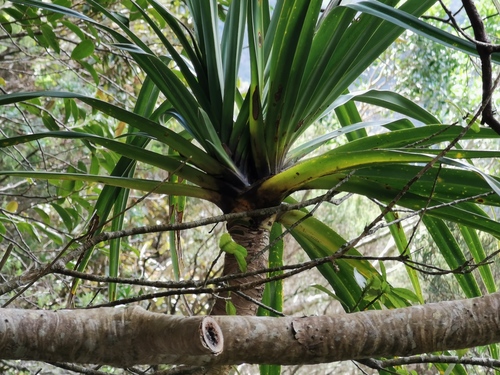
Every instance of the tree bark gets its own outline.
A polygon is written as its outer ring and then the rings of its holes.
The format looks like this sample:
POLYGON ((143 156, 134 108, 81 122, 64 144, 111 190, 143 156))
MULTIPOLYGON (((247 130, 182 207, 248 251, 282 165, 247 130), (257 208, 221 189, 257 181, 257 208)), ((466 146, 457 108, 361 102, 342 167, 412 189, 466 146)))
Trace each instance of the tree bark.
MULTIPOLYGON (((268 262, 267 251, 262 251, 269 243, 270 230, 272 226, 272 220, 248 218, 243 218, 227 222, 227 229, 233 240, 247 250, 247 272, 262 270, 268 266, 268 262)), ((254 288, 245 290, 244 294, 250 298, 246 298, 233 292, 225 292, 218 295, 210 315, 227 315, 226 307, 229 300, 235 308, 236 315, 245 316, 251 316, 256 315, 258 307, 253 301, 261 301, 265 285, 261 284, 254 288)), ((225 253, 223 273, 224 276, 241 273, 240 267, 234 255, 225 253)), ((194 375, 217 375, 230 373, 231 367, 226 364, 222 364, 203 369, 194 375)), ((262 273, 252 276, 250 276, 229 281, 229 286, 235 286, 264 279, 266 275, 262 273)))
POLYGON ((500 292, 480 298, 437 303, 392 310, 373 310, 349 314, 339 314, 332 316, 297 317, 275 318, 252 318, 248 317, 234 318, 214 317, 221 327, 225 340, 224 352, 213 361, 219 363, 262 363, 288 365, 311 364, 380 357, 406 356, 439 351, 460 349, 500 342, 500 292))
POLYGON ((480 298, 438 303, 393 310, 373 311, 327 316, 272 318, 245 316, 181 317, 150 313, 138 307, 121 309, 107 308, 91 310, 40 311, 0 309, 0 359, 16 359, 106 364, 122 367, 140 364, 158 364, 162 363, 204 366, 261 363, 289 365, 309 364, 378 357, 401 356, 486 345, 500 342, 500 292, 480 298), (220 351, 223 342, 224 350, 220 351))
POLYGON ((58 362, 87 363, 105 363, 120 367, 126 367, 141 363, 186 363, 194 362, 199 364, 220 353, 223 347, 223 338, 218 324, 210 317, 182 317, 151 313, 139 307, 118 308, 106 308, 83 310, 67 310, 53 311, 10 309, 0 309, 0 359, 19 359, 58 362))
MULTIPOLYGON (((257 271, 267 268, 268 264, 267 251, 261 252, 269 243, 269 237, 272 220, 256 221, 251 218, 246 218, 233 221, 227 223, 227 229, 233 240, 247 250, 247 272, 257 271)), ((225 293, 218 296, 212 310, 211 315, 226 315, 226 301, 230 300, 235 307, 237 315, 255 315, 257 311, 258 306, 252 301, 234 293, 225 293)), ((223 276, 240 273, 240 269, 235 257, 231 254, 225 254, 223 276)), ((241 278, 229 282, 229 286, 237 286, 242 284, 264 279, 267 276, 263 273, 249 277, 241 278)), ((260 302, 264 289, 264 283, 255 288, 250 290, 245 290, 244 294, 252 299, 260 302)))

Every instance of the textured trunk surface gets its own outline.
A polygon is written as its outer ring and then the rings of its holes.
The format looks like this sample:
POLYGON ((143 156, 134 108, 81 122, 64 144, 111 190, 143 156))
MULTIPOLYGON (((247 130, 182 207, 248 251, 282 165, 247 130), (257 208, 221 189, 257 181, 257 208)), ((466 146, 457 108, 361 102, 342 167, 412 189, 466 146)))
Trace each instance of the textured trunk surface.
POLYGON ((222 334, 218 325, 212 317, 182 317, 148 312, 140 307, 129 307, 125 308, 106 308, 83 310, 65 310, 55 311, 8 309, 0 309, 0 359, 20 359, 56 362, 91 363, 106 363, 121 367, 128 367, 134 364, 192 362, 200 363, 199 360, 210 362, 210 357, 220 353, 223 347, 222 334))
POLYGON ((337 361, 383 357, 404 356, 481 346, 500 342, 500 294, 496 293, 482 298, 430 304, 401 309, 372 311, 326 316, 274 318, 240 317, 214 317, 220 325, 225 340, 223 353, 213 360, 219 363, 261 363, 291 365, 325 363, 337 361))
POLYGON ((140 308, 50 311, 36 311, 9 309, 0 309, 0 359, 16 359, 106 364, 124 367, 140 364, 156 364, 163 363, 207 366, 246 363, 292 364, 308 364, 377 357, 403 356, 486 345, 500 342, 500 292, 481 298, 424 305, 401 309, 363 312, 330 316, 272 318, 244 316, 181 317, 150 313, 140 308))
MULTIPOLYGON (((265 221, 258 224, 254 223, 251 219, 228 222, 227 227, 228 231, 235 242, 247 249, 247 272, 265 269, 268 265, 267 251, 261 252, 269 243, 269 233, 272 222, 265 221)), ((237 315, 255 315, 258 307, 255 303, 245 298, 234 293, 226 293, 219 295, 212 310, 211 315, 226 315, 226 301, 230 300, 236 309, 237 315)), ((228 275, 241 273, 239 266, 234 256, 230 254, 225 254, 223 276, 228 275)), ((229 281, 229 286, 235 286, 264 279, 267 276, 264 274, 257 275, 229 281)), ((247 290, 241 292, 249 297, 260 302, 264 289, 264 283, 253 289, 247 290)))

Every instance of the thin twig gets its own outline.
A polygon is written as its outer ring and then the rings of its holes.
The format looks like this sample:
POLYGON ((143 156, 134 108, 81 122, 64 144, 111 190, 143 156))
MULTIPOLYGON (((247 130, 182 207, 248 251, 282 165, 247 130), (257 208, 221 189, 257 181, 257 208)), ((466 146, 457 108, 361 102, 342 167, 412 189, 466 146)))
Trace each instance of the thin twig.
POLYGON ((428 354, 424 355, 405 357, 383 360, 376 360, 379 365, 384 368, 388 367, 422 363, 438 363, 459 364, 481 366, 491 368, 500 368, 500 360, 496 359, 481 357, 464 357, 444 355, 436 355, 428 354))
POLYGON ((10 243, 7 248, 5 252, 5 253, 0 261, 0 271, 1 271, 3 267, 6 263, 11 253, 14 246, 12 243, 10 243))

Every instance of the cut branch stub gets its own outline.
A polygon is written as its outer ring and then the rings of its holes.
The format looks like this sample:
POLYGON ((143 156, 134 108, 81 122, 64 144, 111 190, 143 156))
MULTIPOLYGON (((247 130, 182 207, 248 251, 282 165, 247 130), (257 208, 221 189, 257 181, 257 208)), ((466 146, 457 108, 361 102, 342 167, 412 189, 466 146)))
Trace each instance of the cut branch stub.
POLYGON ((209 317, 205 317, 201 322, 200 327, 200 337, 204 346, 208 349, 215 355, 217 355, 221 353, 223 349, 223 337, 222 332, 219 326, 215 320, 209 317))
POLYGON ((139 307, 105 308, 91 310, 65 310, 55 311, 8 309, 0 309, 0 359, 20 359, 56 362, 91 363, 107 364, 122 367, 143 364, 178 363, 208 363, 223 351, 223 336, 217 322, 212 317, 183 317, 149 312, 139 307))

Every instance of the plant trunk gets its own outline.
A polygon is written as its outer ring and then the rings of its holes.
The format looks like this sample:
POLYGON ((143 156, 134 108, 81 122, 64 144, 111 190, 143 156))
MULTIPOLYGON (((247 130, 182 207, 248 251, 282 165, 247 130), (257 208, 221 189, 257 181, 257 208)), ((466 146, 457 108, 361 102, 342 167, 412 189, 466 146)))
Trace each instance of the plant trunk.
POLYGON ((182 364, 198 366, 218 366, 246 363, 263 363, 288 365, 311 364, 365 358, 403 356, 487 345, 500 342, 500 292, 479 298, 437 303, 400 309, 371 311, 327 316, 274 318, 239 316, 195 317, 180 317, 148 312, 138 307, 79 310, 43 311, 0 309, 0 359, 17 359, 62 362, 107 364, 122 367, 144 364, 182 364))
MULTIPOLYGON (((265 269, 268 265, 268 252, 263 250, 269 243, 269 235, 272 224, 272 220, 261 220, 257 221, 250 218, 228 222, 227 227, 229 233, 235 242, 247 249, 247 272, 250 272, 265 269)), ((231 293, 223 293, 218 296, 212 310, 211 315, 226 315, 226 301, 230 301, 235 306, 237 315, 255 315, 257 311, 258 306, 252 301, 233 292, 231 293)), ((241 273, 238 263, 233 255, 225 253, 223 276, 241 273)), ((254 282, 265 278, 267 274, 256 275, 237 279, 229 281, 228 285, 237 287, 239 285, 254 282)), ((252 289, 241 291, 249 298, 260 302, 264 289, 264 283, 252 289)))

